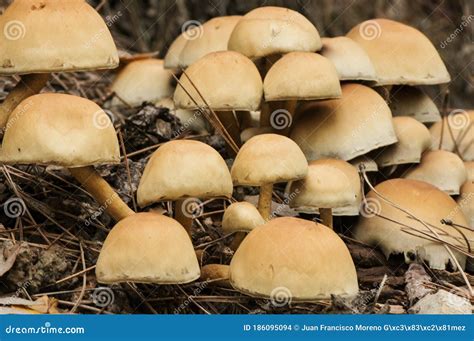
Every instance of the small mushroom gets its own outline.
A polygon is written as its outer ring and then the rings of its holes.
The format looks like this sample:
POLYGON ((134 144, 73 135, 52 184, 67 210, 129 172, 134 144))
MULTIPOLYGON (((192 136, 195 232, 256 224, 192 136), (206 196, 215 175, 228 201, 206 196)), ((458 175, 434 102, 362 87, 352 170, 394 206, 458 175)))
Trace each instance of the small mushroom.
POLYGON ((434 102, 425 92, 418 88, 407 86, 403 86, 399 87, 395 87, 391 90, 389 105, 394 117, 401 116, 408 116, 413 118, 422 123, 432 123, 442 120, 438 108, 434 102))
POLYGON ((292 301, 308 301, 320 299, 329 299, 331 295, 352 296, 358 294, 358 286, 356 270, 350 254, 345 244, 334 231, 322 225, 314 222, 296 218, 284 217, 274 219, 254 229, 244 240, 235 253, 230 265, 230 282, 235 289, 250 296, 268 298, 282 305, 288 304, 292 301))
POLYGON ((232 288, 229 281, 230 275, 230 269, 229 265, 215 264, 206 264, 201 269, 201 273, 200 280, 205 281, 211 286, 218 286, 228 288, 232 288))
POLYGON ((155 213, 137 213, 124 219, 115 225, 109 233, 99 254, 96 267, 96 275, 98 282, 110 284, 115 283, 132 282, 162 284, 181 284, 191 282, 199 278, 200 274, 199 264, 190 239, 184 228, 174 219, 155 213))
POLYGON ((271 205, 273 189, 273 184, 283 182, 298 180, 304 178, 308 171, 308 165, 303 153, 297 145, 293 141, 286 137, 275 134, 262 134, 253 137, 244 144, 238 153, 231 169, 231 173, 234 184, 248 186, 260 186, 260 192, 258 206, 258 210, 265 221, 271 218, 271 205))
POLYGON ((169 98, 164 98, 156 102, 156 106, 167 108, 171 113, 179 119, 185 131, 186 130, 190 130, 197 133, 201 134, 205 134, 209 132, 210 128, 208 123, 203 116, 202 113, 197 110, 181 109, 177 109, 172 98, 168 97, 169 98))
POLYGON ((221 197, 230 198, 233 190, 232 180, 227 165, 218 152, 208 145, 199 141, 187 140, 174 140, 164 144, 153 153, 145 168, 137 190, 138 203, 141 208, 160 201, 176 201, 175 210, 175 218, 191 233, 193 219, 203 210, 199 199, 221 197))
POLYGON ((109 69, 117 67, 119 62, 118 54, 112 37, 106 24, 100 15, 84 0, 59 1, 51 0, 44 0, 40 2, 31 0, 14 0, 0 17, 0 26, 4 30, 0 37, 0 75, 24 75, 16 87, 9 93, 4 101, 0 106, 0 129, 5 127, 9 116, 18 104, 28 97, 37 93, 46 85, 51 72, 70 72, 103 69, 109 69))
POLYGON ((265 222, 255 206, 247 202, 236 202, 227 207, 224 213, 222 223, 222 229, 226 234, 231 233, 235 233, 234 238, 230 246, 231 249, 235 251, 245 237, 247 233, 251 231, 256 227, 265 223, 265 222))
POLYGON ((339 208, 343 215, 358 215, 361 197, 361 184, 359 174, 356 168, 346 161, 334 159, 321 159, 309 163, 308 174, 304 179, 292 182, 287 192, 295 194, 290 201, 289 206, 300 212, 309 213, 313 213, 319 211, 323 224, 328 227, 333 228, 333 209, 339 208))
POLYGON ((95 171, 94 165, 120 163, 120 154, 118 141, 114 127, 106 113, 92 101, 80 97, 64 94, 46 93, 29 97, 20 103, 10 116, 1 149, 0 160, 5 163, 55 165, 67 167, 70 172, 97 201, 106 212, 113 218, 118 221, 134 213, 120 198, 110 185, 95 171))
POLYGON ((403 177, 409 179, 420 180, 431 184, 451 195, 458 195, 462 185, 467 179, 467 173, 463 161, 455 154, 447 151, 439 150, 428 151, 423 154, 421 159, 421 163, 415 167, 410 169, 403 177))

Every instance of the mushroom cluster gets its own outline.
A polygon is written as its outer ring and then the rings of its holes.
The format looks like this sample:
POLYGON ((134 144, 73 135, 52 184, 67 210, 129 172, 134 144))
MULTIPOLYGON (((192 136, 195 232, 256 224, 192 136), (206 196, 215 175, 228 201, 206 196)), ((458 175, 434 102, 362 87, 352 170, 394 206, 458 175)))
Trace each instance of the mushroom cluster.
POLYGON ((6 126, 0 154, 2 164, 52 165, 66 168, 117 223, 108 233, 97 261, 96 274, 98 282, 110 284, 124 282, 180 284, 202 279, 256 297, 273 299, 281 289, 294 300, 308 301, 356 295, 359 289, 356 268, 342 234, 382 250, 386 257, 401 253, 405 262, 425 262, 434 269, 456 268, 467 269, 474 245, 474 165, 474 111, 456 110, 456 117, 443 117, 433 100, 416 86, 449 83, 450 75, 433 45, 422 32, 405 24, 385 19, 371 20, 381 31, 368 40, 361 22, 344 36, 321 38, 316 26, 298 12, 282 7, 259 7, 242 16, 215 17, 202 25, 197 39, 189 39, 190 32, 183 32, 170 46, 163 60, 151 56, 128 62, 116 73, 107 107, 118 111, 148 102, 169 111, 187 129, 151 149, 136 192, 139 213, 131 209, 93 167, 100 165, 121 163, 121 150, 113 122, 102 108, 88 99, 59 93, 38 93, 46 84, 48 73, 104 69, 118 67, 117 51, 107 27, 98 14, 82 0, 64 2, 43 0, 41 8, 36 8, 34 0, 14 1, 0 18, 0 25, 7 20, 21 20, 28 31, 26 39, 10 40, 0 37, 0 75, 26 75, 0 106, 0 126, 6 126), (233 256, 227 264, 209 263, 193 242, 197 228, 206 229, 201 222, 207 202, 223 207, 215 221, 233 256), (222 135, 227 146, 219 151, 188 132, 222 135), (69 24, 56 31, 57 22, 66 20, 69 24), (341 222, 357 220, 352 230, 341 222), (105 32, 98 40, 93 37, 96 31, 105 32), (44 44, 51 46, 47 54, 41 52, 44 44), (247 195, 235 196, 234 189, 247 195))

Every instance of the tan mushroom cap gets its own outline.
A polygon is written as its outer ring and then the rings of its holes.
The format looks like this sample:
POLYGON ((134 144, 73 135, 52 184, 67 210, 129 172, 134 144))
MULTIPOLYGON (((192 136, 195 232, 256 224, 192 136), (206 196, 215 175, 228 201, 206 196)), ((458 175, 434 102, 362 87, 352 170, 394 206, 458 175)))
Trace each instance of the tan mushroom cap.
POLYGON ((365 21, 351 29, 347 36, 357 42, 368 54, 375 68, 379 85, 403 84, 410 85, 425 85, 446 83, 450 81, 450 76, 444 64, 435 47, 423 33, 412 27, 398 22, 386 19, 374 19, 365 21))
POLYGON ((341 37, 327 38, 322 38, 323 47, 320 53, 334 64, 340 80, 360 80, 375 81, 377 78, 374 67, 370 59, 365 50, 354 41, 348 37, 340 36, 341 37))
POLYGON ((168 109, 174 115, 179 118, 185 130, 186 128, 199 133, 203 133, 209 131, 209 125, 206 120, 203 116, 198 110, 176 109, 172 98, 168 97, 160 100, 156 102, 156 106, 160 106, 168 109))
POLYGON ((292 182, 288 190, 289 193, 296 193, 289 202, 289 206, 300 212, 311 213, 317 212, 317 208, 346 208, 347 215, 358 215, 358 209, 361 196, 361 184, 359 174, 356 168, 346 161, 335 159, 321 159, 309 163, 308 174, 304 179, 292 182))
POLYGON ((337 72, 333 64, 327 59, 319 54, 308 52, 290 52, 278 60, 269 70, 265 77, 263 85, 265 100, 268 101, 291 100, 312 100, 334 98, 339 98, 341 95, 341 89, 337 72))
MULTIPOLYGON (((378 197, 374 192, 370 191, 367 196, 367 206, 371 210, 365 209, 366 213, 362 213, 358 223, 355 228, 354 233, 356 239, 367 244, 380 247, 387 258, 391 255, 401 253, 405 255, 405 261, 408 263, 412 261, 410 254, 415 255, 428 262, 431 268, 438 269, 444 269, 450 260, 450 256, 442 244, 404 232, 404 229, 424 237, 423 233, 430 233, 428 229, 420 223, 378 197), (409 227, 417 231, 408 230, 409 227)), ((467 221, 456 203, 449 195, 429 184, 421 181, 405 179, 391 179, 376 185, 375 190, 381 195, 395 204, 408 211, 418 218, 435 228, 443 240, 466 249, 466 244, 455 228, 441 223, 441 219, 447 219, 466 227, 467 221)), ((466 256, 452 249, 461 265, 465 266, 466 256)), ((474 232, 465 230, 466 237, 471 240, 471 248, 474 238, 474 232)))
POLYGON ((423 153, 431 147, 431 136, 427 127, 420 122, 408 116, 393 117, 393 124, 398 141, 398 142, 385 148, 377 157, 376 160, 380 167, 385 167, 395 165, 411 163, 419 163, 423 153))
POLYGON ((361 155, 361 156, 355 158, 349 161, 349 163, 353 165, 356 169, 359 169, 359 167, 363 166, 366 172, 377 172, 378 170, 378 166, 376 162, 371 158, 370 158, 365 155, 361 155))
POLYGON ((332 230, 321 224, 296 218, 285 217, 273 219, 264 225, 258 227, 249 233, 235 253, 230 265, 230 280, 233 287, 239 291, 255 297, 282 297, 296 301, 330 298, 331 295, 351 296, 357 294, 358 290, 357 277, 355 267, 349 252, 345 244, 332 230))
POLYGON ((256 67, 251 60, 236 52, 230 51, 221 51, 208 54, 194 63, 186 69, 186 75, 180 76, 180 83, 182 86, 178 85, 174 94, 174 101, 177 108, 194 109, 207 106, 190 82, 188 78, 190 78, 210 107, 215 110, 225 111, 232 110, 257 110, 261 101, 263 89, 262 80, 256 67), (198 107, 182 88, 184 87, 198 104, 198 107))
POLYGON ((474 180, 466 181, 462 186, 460 190, 460 195, 457 199, 457 203, 461 209, 468 222, 468 227, 474 228, 474 180))
POLYGON ((282 54, 295 51, 313 52, 321 49, 322 45, 318 31, 312 23, 300 13, 286 8, 267 6, 257 8, 247 13, 238 23, 234 29, 229 40, 228 49, 236 51, 241 53, 252 59, 256 59, 262 57, 274 54, 282 54))
POLYGON ((255 206, 250 203, 246 202, 236 202, 227 207, 224 213, 222 223, 222 228, 225 233, 240 232, 249 232, 256 227, 265 223, 264 219, 262 217, 255 206))
POLYGON ((308 169, 308 165, 304 155, 296 143, 284 136, 275 134, 262 134, 250 138, 241 148, 236 157, 231 169, 231 173, 234 184, 241 185, 258 186, 301 179, 306 176, 308 169))
POLYGON ((202 198, 221 197, 230 197, 233 190, 232 182, 227 165, 218 152, 208 145, 199 141, 187 140, 176 140, 165 143, 153 153, 144 170, 137 192, 138 204, 143 207, 156 202, 166 200, 172 201, 190 197, 202 198))
POLYGON ((155 213, 137 213, 122 220, 113 227, 106 239, 97 260, 96 272, 97 280, 101 283, 135 282, 163 284, 178 284, 191 282, 199 278, 200 272, 198 261, 191 241, 185 229, 174 219, 155 213))
POLYGON ((358 84, 344 84, 342 88, 342 98, 310 103, 298 117, 293 124, 290 136, 302 149, 308 160, 313 160, 325 158, 337 158, 345 160, 350 160, 378 148, 397 142, 396 136, 394 131, 390 109, 381 96, 371 88, 358 84))
POLYGON ((110 89, 117 94, 121 99, 115 98, 112 101, 112 105, 125 105, 121 100, 132 106, 136 106, 140 105, 144 102, 154 102, 173 95, 174 89, 172 84, 173 78, 172 73, 168 70, 164 69, 163 64, 163 60, 155 59, 150 58, 134 61, 126 65, 120 72, 115 79, 110 89))
POLYGON ((393 116, 407 116, 412 117, 422 123, 429 123, 436 122, 441 120, 439 110, 433 100, 419 88, 407 86, 397 87, 393 89, 390 95, 390 100, 389 105, 391 109, 393 116))
POLYGON ((67 71, 79 71, 116 68, 119 62, 117 49, 107 26, 99 14, 83 0, 58 1, 54 0, 24 0, 13 2, 0 17, 0 25, 5 33, 0 35, 0 74, 19 74, 67 71))
POLYGON ((437 122, 430 127, 430 131, 432 138, 432 148, 437 150, 440 146, 440 140, 442 134, 442 140, 441 149, 456 152, 456 147, 464 161, 474 161, 474 110, 469 110, 455 109, 450 112, 447 117, 444 118, 443 121, 437 122))
POLYGON ((164 58, 164 67, 167 69, 178 69, 183 66, 180 64, 180 56, 183 49, 188 41, 187 37, 186 32, 182 32, 171 44, 164 58))
POLYGON ((199 32, 194 39, 188 39, 186 43, 181 51, 179 59, 179 65, 185 67, 190 65, 207 54, 212 52, 221 51, 226 51, 227 49, 228 41, 233 30, 238 21, 240 20, 241 16, 223 16, 213 18, 206 22, 200 27, 196 28, 199 32))
POLYGON ((467 175, 467 181, 474 181, 474 161, 468 161, 464 163, 466 169, 467 175))
POLYGON ((455 154, 447 151, 439 150, 425 152, 422 156, 421 163, 407 172, 404 177, 410 179, 424 181, 433 185, 451 195, 455 195, 459 194, 460 188, 467 178, 467 173, 463 161, 455 154))
POLYGON ((6 126, 6 130, 0 152, 0 161, 6 163, 56 165, 68 167, 80 167, 90 165, 120 163, 120 154, 118 141, 114 127, 106 113, 96 104, 90 100, 75 96, 63 94, 46 93, 29 97, 20 103, 12 113, 6 126))

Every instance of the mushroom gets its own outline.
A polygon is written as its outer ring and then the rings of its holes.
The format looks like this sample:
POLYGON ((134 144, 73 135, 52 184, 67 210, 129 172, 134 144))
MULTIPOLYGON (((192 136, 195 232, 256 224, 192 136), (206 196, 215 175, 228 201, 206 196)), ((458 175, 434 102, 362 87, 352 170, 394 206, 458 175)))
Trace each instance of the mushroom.
POLYGON ((331 295, 352 296, 358 294, 358 287, 356 270, 350 254, 345 244, 334 231, 321 224, 301 219, 288 217, 274 219, 254 229, 244 240, 233 256, 230 266, 230 282, 235 289, 250 296, 268 298, 283 305, 292 301, 303 301, 321 299, 329 299, 331 295))
POLYGON ((242 147, 236 157, 231 170, 232 179, 236 185, 255 186, 260 186, 260 192, 258 206, 258 210, 265 221, 271 218, 271 202, 274 183, 285 182, 302 179, 307 175, 308 169, 308 165, 303 153, 300 149, 293 141, 286 137, 275 134, 262 134, 253 137, 246 142, 242 147))
POLYGON ((242 143, 246 142, 251 138, 258 135, 265 134, 273 133, 277 133, 278 131, 272 127, 268 126, 264 127, 254 127, 248 128, 242 131, 240 135, 242 143))
POLYGON ((264 96, 266 102, 271 102, 271 109, 273 110, 269 117, 261 117, 261 122, 269 122, 273 128, 285 131, 286 136, 292 121, 298 101, 319 100, 337 98, 341 98, 341 89, 337 72, 333 64, 327 59, 319 54, 307 52, 291 52, 286 54, 273 64, 266 74, 263 84, 264 96))
POLYGON ((309 163, 307 176, 304 179, 292 182, 288 189, 288 193, 295 193, 289 203, 290 208, 295 208, 298 212, 313 213, 319 211, 323 225, 333 228, 333 209, 339 208, 339 215, 358 215, 361 196, 361 183, 359 174, 356 168, 346 161, 335 159, 321 159, 309 163))
POLYGON ((199 198, 231 197, 233 189, 232 182, 227 165, 218 152, 208 145, 199 141, 187 140, 174 140, 164 144, 153 153, 145 168, 138 187, 137 194, 138 203, 141 208, 160 201, 176 201, 175 210, 175 217, 190 234, 194 217, 201 208, 199 198))
POLYGON ((164 98, 172 96, 174 90, 172 73, 168 70, 164 69, 163 64, 163 60, 157 59, 149 58, 134 61, 126 65, 118 74, 112 84, 111 89, 118 97, 112 98, 111 106, 122 106, 125 104, 132 106, 138 106, 145 102, 156 102, 164 98))
POLYGON ((430 127, 430 131, 432 139, 432 149, 440 149, 455 152, 465 161, 474 161, 474 110, 453 109, 447 117, 444 117, 442 121, 437 122, 430 127))
POLYGON ((83 0, 60 1, 50 0, 15 0, 0 17, 0 25, 3 29, 4 34, 0 35, 0 75, 25 75, 0 106, 0 128, 4 128, 9 116, 18 104, 28 97, 37 93, 46 85, 50 72, 66 72, 116 68, 119 61, 115 45, 107 26, 100 15, 83 0))
POLYGON ((174 94, 174 101, 177 108, 186 109, 196 109, 209 107, 216 112, 220 120, 236 143, 240 145, 240 132, 237 121, 233 111, 253 111, 259 108, 262 95, 262 81, 257 69, 251 60, 236 52, 230 51, 221 51, 208 54, 194 63, 186 69, 186 75, 180 76, 180 82, 174 94), (195 89, 199 89, 200 95, 195 89))
POLYGON ((346 36, 352 39, 364 49, 373 63, 377 77, 377 84, 381 86, 397 84, 414 85, 422 85, 441 84, 450 82, 450 76, 444 64, 435 47, 423 33, 412 27, 398 22, 386 19, 372 19, 360 23, 349 31, 346 36))
POLYGON ((468 161, 464 162, 464 163, 467 174, 467 181, 474 181, 474 161, 468 161))
POLYGON ((67 167, 71 173, 96 200, 107 213, 116 220, 120 220, 134 213, 120 198, 117 194, 101 177, 94 169, 94 165, 120 163, 120 154, 118 141, 115 130, 108 116, 100 107, 90 100, 75 96, 63 94, 46 93, 29 97, 20 103, 10 116, 4 137, 0 154, 0 161, 4 163, 54 165, 67 167))
POLYGON ((107 236, 99 255, 96 266, 96 275, 98 282, 107 284, 129 282, 164 284, 182 284, 191 282, 199 278, 200 274, 199 265, 190 239, 183 226, 173 219, 156 213, 142 212, 125 218, 114 226, 107 236))
POLYGON ((247 202, 236 202, 227 207, 224 213, 222 223, 222 229, 226 234, 235 233, 234 238, 230 246, 231 249, 235 251, 245 237, 247 233, 251 231, 256 227, 265 223, 265 222, 255 206, 247 202))
MULTIPOLYGON (((406 179, 391 179, 378 184, 375 188, 378 194, 371 190, 366 197, 366 201, 359 220, 354 230, 354 237, 361 242, 381 248, 387 258, 391 255, 404 254, 406 264, 418 259, 426 261, 432 269, 445 269, 449 261, 454 266, 453 260, 441 242, 435 241, 438 237, 444 242, 454 245, 451 249, 460 265, 464 268, 466 261, 466 255, 455 248, 468 250, 465 240, 460 234, 458 228, 442 223, 442 219, 451 221, 455 224, 466 226, 467 222, 458 205, 450 196, 432 185, 422 181, 406 179), (437 232, 439 237, 433 236, 431 232, 421 221, 437 232), (409 212, 419 220, 411 218, 405 211, 409 212), (387 203, 385 199, 389 200, 392 204, 387 203), (400 207, 403 211, 394 206, 400 207)), ((463 233, 473 248, 474 231, 463 229, 463 233)))
POLYGON ((428 129, 421 123, 413 118, 406 116, 399 116, 392 119, 398 142, 383 149, 382 152, 375 157, 376 162, 380 167, 384 167, 412 163, 419 163, 422 153, 429 149, 431 145, 431 137, 428 129))
POLYGON ((200 280, 205 281, 210 285, 214 286, 218 286, 228 288, 232 288, 229 281, 230 275, 230 269, 229 265, 215 264, 206 264, 201 269, 201 273, 200 280))
POLYGON ((402 86, 400 87, 394 87, 391 92, 390 97, 389 105, 392 112, 393 116, 407 116, 412 117, 422 123, 432 123, 442 120, 437 106, 429 96, 419 88, 407 86, 402 86))
POLYGON ((460 190, 460 194, 456 201, 458 205, 464 214, 468 222, 468 226, 474 229, 474 180, 468 180, 462 185, 460 190))
POLYGON ((156 106, 161 107, 167 108, 170 112, 172 114, 178 118, 183 126, 184 130, 190 130, 200 134, 205 134, 209 132, 210 128, 208 122, 204 118, 202 114, 198 110, 178 109, 175 107, 174 102, 172 98, 168 97, 169 98, 164 98, 156 102, 156 106))
POLYGON ((316 102, 306 105, 296 117, 291 131, 290 136, 301 148, 309 161, 324 158, 339 158, 347 161, 367 153, 372 150, 395 143, 397 140, 392 123, 392 117, 389 107, 378 93, 368 87, 358 84, 343 84, 342 89, 342 98, 316 102))
POLYGON ((348 162, 352 165, 357 169, 359 169, 362 167, 365 171, 366 172, 378 172, 378 166, 376 162, 371 158, 365 155, 362 155, 351 160, 348 162))
POLYGON ((455 154, 447 151, 439 150, 427 151, 422 156, 420 164, 415 167, 410 169, 404 176, 404 178, 423 181, 431 184, 451 195, 458 195, 462 185, 467 179, 467 173, 463 161, 455 154))
MULTIPOLYGON (((188 41, 187 36, 189 32, 184 31, 173 41, 168 50, 164 58, 164 67, 167 69, 172 69, 175 73, 180 73, 179 71, 182 66, 180 64, 180 56, 181 52, 188 41)), ((190 28, 193 29, 198 29, 196 28, 190 28)))
POLYGON ((330 60, 334 65, 341 81, 353 80, 374 81, 378 78, 377 77, 374 67, 369 57, 365 51, 358 43, 347 37, 339 36, 340 37, 328 38, 322 38, 322 42, 323 46, 320 54, 330 60))

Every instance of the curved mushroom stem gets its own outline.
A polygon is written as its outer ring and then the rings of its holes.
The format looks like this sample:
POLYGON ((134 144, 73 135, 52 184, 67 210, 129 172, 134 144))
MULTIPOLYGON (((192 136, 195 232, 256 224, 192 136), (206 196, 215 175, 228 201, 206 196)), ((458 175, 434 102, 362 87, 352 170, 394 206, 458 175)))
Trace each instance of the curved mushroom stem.
POLYGON ((75 179, 80 182, 83 187, 91 194, 100 205, 102 209, 106 211, 114 220, 119 221, 128 216, 135 214, 136 213, 125 204, 114 190, 97 172, 92 166, 84 166, 86 167, 69 168, 70 172, 75 179))
POLYGON ((190 236, 191 236, 192 232, 192 228, 193 220, 192 214, 193 208, 189 207, 185 207, 187 206, 185 202, 185 200, 177 200, 175 204, 175 211, 174 215, 176 220, 184 227, 190 236))
POLYGON ((234 237, 230 245, 228 246, 232 249, 230 250, 236 251, 246 236, 246 233, 244 232, 236 232, 234 235, 234 237))
POLYGON ((214 264, 206 264, 201 269, 201 274, 200 279, 204 281, 210 281, 207 283, 211 286, 220 286, 224 287, 231 288, 230 281, 230 265, 214 264))
POLYGON ((20 81, 15 87, 7 96, 3 102, 0 106, 0 129, 5 128, 9 117, 12 112, 20 102, 29 97, 40 92, 42 88, 46 85, 49 78, 49 74, 31 74, 23 76, 20 81))
POLYGON ((332 209, 330 208, 320 208, 319 210, 321 219, 323 224, 324 225, 333 229, 333 222, 332 209))
MULTIPOLYGON (((216 111, 216 115, 217 115, 222 124, 231 136, 235 143, 239 146, 241 145, 240 132, 238 121, 233 112, 229 111, 216 111)), ((232 154, 236 154, 235 153, 232 149, 232 154)))
POLYGON ((263 184, 260 188, 260 193, 258 203, 258 207, 257 207, 259 212, 262 216, 265 221, 269 220, 271 216, 271 208, 272 198, 273 188, 273 184, 263 184))

